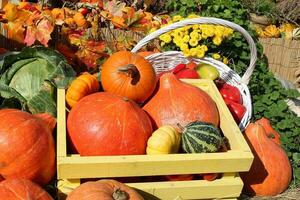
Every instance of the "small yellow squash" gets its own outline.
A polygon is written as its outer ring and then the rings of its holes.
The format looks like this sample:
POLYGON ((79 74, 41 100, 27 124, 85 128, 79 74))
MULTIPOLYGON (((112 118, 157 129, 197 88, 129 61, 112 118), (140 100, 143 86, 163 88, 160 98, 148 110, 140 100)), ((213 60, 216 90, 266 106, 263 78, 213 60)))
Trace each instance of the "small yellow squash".
POLYGON ((71 108, 81 99, 85 96, 98 91, 99 89, 99 83, 96 77, 86 72, 79 76, 74 80, 72 82, 67 91, 66 96, 66 100, 68 104, 71 108))
POLYGON ((274 25, 270 25, 266 27, 264 31, 265 36, 271 38, 278 38, 280 36, 280 32, 278 28, 274 25))
POLYGON ((175 128, 169 125, 165 125, 153 132, 152 136, 148 139, 146 153, 149 155, 162 154, 166 154, 177 153, 179 150, 180 145, 181 141, 181 137, 180 133, 177 132, 175 128))

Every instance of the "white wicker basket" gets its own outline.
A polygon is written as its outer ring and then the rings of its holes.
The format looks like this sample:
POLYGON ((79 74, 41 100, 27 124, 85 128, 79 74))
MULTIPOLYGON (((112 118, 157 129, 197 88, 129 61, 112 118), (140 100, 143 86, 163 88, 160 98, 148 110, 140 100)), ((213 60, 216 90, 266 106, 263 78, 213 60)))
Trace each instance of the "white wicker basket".
POLYGON ((220 73, 220 77, 230 84, 237 87, 240 91, 243 99, 243 104, 246 108, 246 112, 244 116, 239 125, 240 129, 243 131, 250 121, 252 114, 252 109, 251 96, 247 85, 254 70, 255 64, 257 57, 257 53, 256 46, 252 38, 246 30, 240 26, 232 22, 226 20, 215 18, 206 17, 197 18, 189 19, 174 23, 170 25, 164 27, 148 35, 140 41, 138 43, 132 50, 132 52, 136 52, 149 42, 154 39, 165 33, 178 28, 190 25, 199 24, 213 24, 226 26, 231 28, 239 32, 244 36, 248 43, 250 48, 251 57, 250 58, 250 63, 248 68, 242 77, 241 77, 233 70, 223 63, 217 60, 210 58, 206 57, 202 59, 190 58, 186 58, 181 52, 175 51, 171 51, 153 54, 147 57, 146 57, 152 64, 157 74, 163 72, 171 70, 179 63, 187 63, 191 60, 198 64, 199 63, 207 63, 214 66, 218 69, 220 73))

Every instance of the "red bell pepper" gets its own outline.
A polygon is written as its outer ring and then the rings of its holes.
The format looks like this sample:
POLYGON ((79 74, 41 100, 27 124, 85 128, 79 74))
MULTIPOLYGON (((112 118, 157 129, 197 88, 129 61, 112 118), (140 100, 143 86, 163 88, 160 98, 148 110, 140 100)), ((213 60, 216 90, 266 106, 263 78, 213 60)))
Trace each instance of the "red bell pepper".
POLYGON ((239 124, 243 117, 246 111, 246 108, 241 104, 235 102, 228 99, 224 99, 224 100, 232 115, 236 122, 237 123, 239 124))
POLYGON ((226 83, 225 83, 220 86, 219 91, 221 94, 224 100, 226 99, 229 100, 233 101, 237 103, 242 104, 242 99, 239 89, 236 87, 226 83))

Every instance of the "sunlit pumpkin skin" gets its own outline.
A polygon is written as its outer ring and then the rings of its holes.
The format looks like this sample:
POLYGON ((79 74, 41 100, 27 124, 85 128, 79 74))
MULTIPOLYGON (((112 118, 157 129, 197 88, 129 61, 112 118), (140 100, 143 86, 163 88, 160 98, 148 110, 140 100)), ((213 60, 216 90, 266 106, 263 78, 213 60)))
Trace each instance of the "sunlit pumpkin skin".
POLYGON ((68 195, 67 200, 144 200, 142 196, 137 193, 134 189, 122 183, 118 182, 114 180, 108 180, 110 179, 104 180, 105 179, 94 182, 87 182, 83 184, 82 184, 73 191, 68 195))
POLYGON ((104 91, 110 92, 120 96, 127 97, 132 100, 140 103, 144 102, 153 92, 155 88, 156 82, 156 77, 154 69, 150 63, 146 59, 139 55, 126 51, 121 51, 113 54, 109 57, 103 65, 101 69, 101 81, 104 91))
POLYGON ((250 123, 247 127, 245 131, 245 137, 254 155, 254 160, 251 167, 249 172, 240 173, 243 180, 245 193, 253 195, 262 196, 275 196, 281 193, 288 188, 290 182, 292 177, 292 171, 290 163, 288 157, 283 149, 269 138, 267 136, 265 131, 263 127, 257 123, 250 123))
POLYGON ((167 125, 165 125, 154 131, 150 138, 148 139, 146 153, 149 155, 165 154, 178 153, 181 142, 181 136, 174 127, 167 125))
POLYGON ((0 114, 0 175, 6 179, 17 178, 23 178, 31 180, 41 185, 47 184, 53 177, 55 173, 55 148, 52 134, 52 130, 50 130, 48 122, 44 122, 40 117, 44 115, 40 115, 36 116, 26 112, 14 109, 1 109, 0 114))
POLYGON ((143 109, 147 111, 147 112, 153 120, 155 126, 160 127, 164 125, 170 125, 177 128, 180 131, 178 127, 178 123, 182 126, 186 126, 189 122, 198 121, 209 122, 217 126, 219 125, 219 115, 217 107, 215 103, 211 97, 205 92, 201 89, 183 82, 176 78, 174 74, 170 73, 164 73, 160 78, 159 86, 158 90, 154 96, 144 105, 143 109))
POLYGON ((66 95, 66 100, 69 106, 72 107, 81 99, 83 98, 83 97, 96 92, 99 90, 99 83, 96 77, 92 75, 87 72, 85 72, 79 76, 74 80, 72 82, 67 90, 66 95))
POLYGON ((35 183, 29 180, 25 179, 8 179, 1 182, 0 183, 0 199, 11 200, 23 199, 26 200, 53 200, 53 198, 44 190, 38 185, 35 183))
POLYGON ((137 54, 143 57, 146 57, 155 53, 157 52, 149 51, 139 51, 141 52, 137 52, 137 54))
POLYGON ((270 121, 266 118, 262 117, 264 118, 260 118, 262 119, 257 120, 257 124, 258 122, 265 130, 268 137, 273 140, 276 144, 281 145, 280 136, 280 134, 276 131, 274 129, 271 125, 270 121))
POLYGON ((74 106, 68 115, 67 124, 68 131, 71 141, 76 149, 80 154, 85 156, 100 155, 122 155, 145 154, 147 142, 152 133, 152 129, 151 122, 147 114, 134 102, 126 98, 120 97, 107 92, 98 92, 85 97, 74 106))

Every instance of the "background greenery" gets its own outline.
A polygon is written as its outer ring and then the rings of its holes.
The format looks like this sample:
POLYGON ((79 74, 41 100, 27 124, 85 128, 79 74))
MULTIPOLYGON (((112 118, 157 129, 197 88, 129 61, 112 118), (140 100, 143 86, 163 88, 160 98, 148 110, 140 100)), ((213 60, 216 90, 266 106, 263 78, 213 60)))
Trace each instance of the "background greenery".
MULTIPOLYGON (((183 0, 179 1, 175 0, 167 0, 164 8, 174 15, 178 14, 184 16, 194 13, 203 16, 208 16, 220 18, 228 20, 240 25, 246 29, 255 40, 257 42, 258 58, 249 86, 252 98, 254 112, 252 122, 262 117, 270 119, 272 125, 281 135, 282 146, 284 147, 289 157, 293 167, 293 174, 294 178, 291 187, 295 187, 300 185, 300 118, 290 111, 284 100, 288 98, 294 98, 299 96, 299 93, 295 90, 286 90, 268 69, 268 61, 264 56, 262 47, 259 43, 255 31, 251 28, 251 24, 249 18, 249 10, 246 4, 241 3, 241 1, 233 0, 183 0)), ((217 48, 222 55, 227 56, 231 59, 229 66, 241 75, 244 73, 248 66, 250 56, 248 44, 239 33, 235 33, 233 37, 224 44, 217 48)), ((208 47, 212 48, 216 47, 208 47)))

